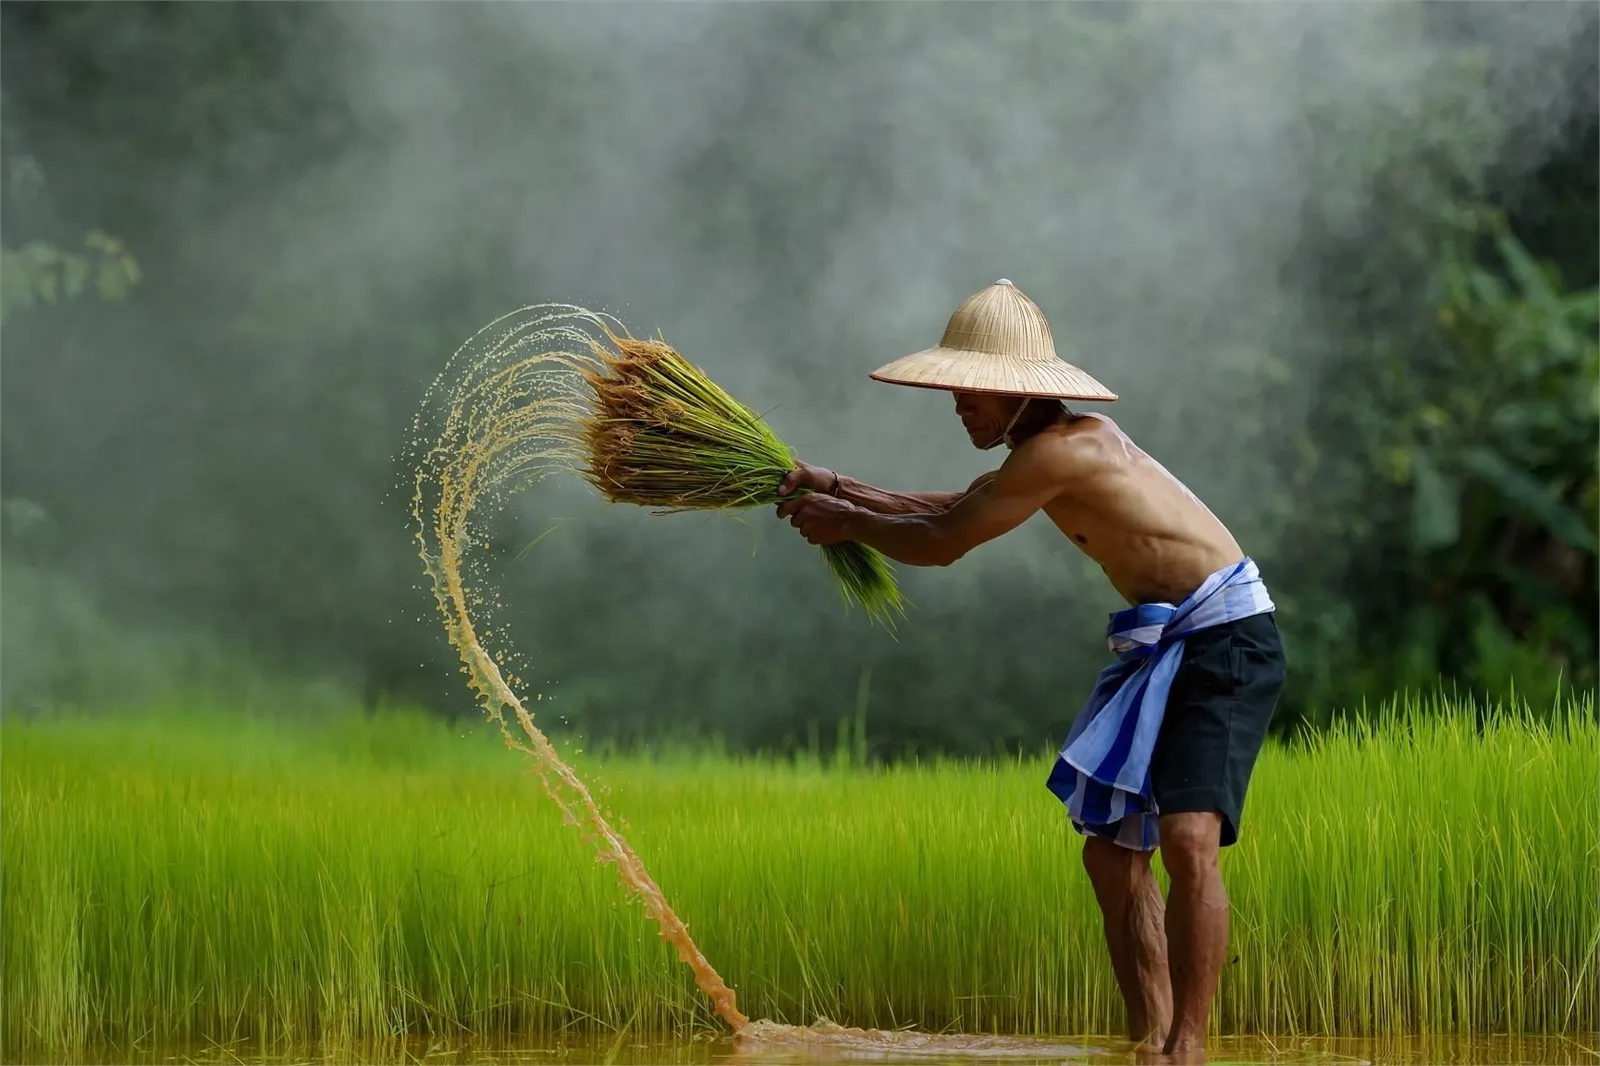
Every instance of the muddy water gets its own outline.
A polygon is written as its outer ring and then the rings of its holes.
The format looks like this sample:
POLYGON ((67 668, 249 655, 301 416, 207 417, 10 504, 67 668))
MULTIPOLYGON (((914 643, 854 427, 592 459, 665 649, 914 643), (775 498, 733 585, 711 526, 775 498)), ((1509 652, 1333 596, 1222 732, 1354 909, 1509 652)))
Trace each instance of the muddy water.
MULTIPOLYGON (((108 1048, 66 1058, 5 1055, 3 1062, 68 1062, 90 1064, 271 1064, 469 1064, 487 1066, 518 1064, 649 1066, 720 1064, 760 1066, 799 1066, 816 1063, 933 1063, 1074 1066, 1111 1066, 1164 1061, 1134 1052, 1126 1042, 1098 1038, 1050 1039, 962 1036, 945 1039, 923 1035, 913 1042, 889 1046, 878 1043, 820 1039, 804 1044, 738 1046, 726 1035, 695 1040, 653 1039, 625 1034, 620 1038, 570 1042, 454 1040, 420 1037, 397 1041, 261 1048, 245 1044, 108 1048)), ((1214 1037, 1205 1060, 1212 1066, 1229 1063, 1403 1066, 1555 1066, 1600 1065, 1600 1039, 1563 1037, 1437 1036, 1398 1039, 1214 1037)), ((805 1032, 826 1035, 828 1027, 812 1027, 805 1032)))

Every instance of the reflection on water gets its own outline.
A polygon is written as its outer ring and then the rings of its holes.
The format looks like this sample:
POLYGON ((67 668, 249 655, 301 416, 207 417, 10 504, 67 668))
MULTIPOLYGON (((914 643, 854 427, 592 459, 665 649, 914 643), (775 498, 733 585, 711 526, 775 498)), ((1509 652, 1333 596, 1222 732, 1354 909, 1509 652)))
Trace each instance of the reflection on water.
MULTIPOLYGON (((105 1048, 61 1058, 7 1053, 6 1062, 50 1062, 277 1066, 344 1063, 503 1066, 518 1064, 649 1066, 713 1064, 779 1066, 818 1063, 893 1062, 1072 1066, 1112 1066, 1163 1061, 1136 1051, 1126 1042, 1105 1038, 1037 1038, 903 1033, 886 1040, 854 1037, 835 1027, 787 1030, 788 1037, 736 1044, 728 1036, 655 1040, 629 1032, 612 1039, 563 1040, 558 1037, 512 1041, 431 1037, 262 1048, 246 1043, 156 1047, 105 1048)), ((1423 1038, 1220 1037, 1211 1039, 1206 1059, 1210 1066, 1233 1063, 1353 1064, 1420 1066, 1455 1064, 1469 1066, 1600 1066, 1600 1039, 1562 1037, 1432 1036, 1423 1038)))

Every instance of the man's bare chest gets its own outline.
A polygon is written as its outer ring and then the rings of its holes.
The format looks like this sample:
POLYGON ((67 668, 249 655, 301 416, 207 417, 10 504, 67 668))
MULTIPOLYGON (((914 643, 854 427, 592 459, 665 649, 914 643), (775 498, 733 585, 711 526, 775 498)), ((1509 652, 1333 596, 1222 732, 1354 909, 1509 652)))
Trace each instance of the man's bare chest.
POLYGON ((1124 539, 1118 533, 1125 533, 1117 522, 1103 511, 1070 496, 1062 496, 1044 506, 1043 511, 1055 527, 1083 552, 1102 562, 1101 553, 1115 550, 1115 544, 1124 539))

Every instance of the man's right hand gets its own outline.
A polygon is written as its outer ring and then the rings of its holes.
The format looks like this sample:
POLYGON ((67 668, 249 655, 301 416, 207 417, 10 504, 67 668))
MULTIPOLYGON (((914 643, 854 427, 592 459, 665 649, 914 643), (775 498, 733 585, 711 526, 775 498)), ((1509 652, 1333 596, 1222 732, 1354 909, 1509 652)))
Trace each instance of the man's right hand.
POLYGON ((808 489, 821 494, 835 494, 840 483, 840 478, 838 474, 829 469, 797 461, 797 467, 785 476, 779 487, 779 496, 788 496, 802 488, 808 489))

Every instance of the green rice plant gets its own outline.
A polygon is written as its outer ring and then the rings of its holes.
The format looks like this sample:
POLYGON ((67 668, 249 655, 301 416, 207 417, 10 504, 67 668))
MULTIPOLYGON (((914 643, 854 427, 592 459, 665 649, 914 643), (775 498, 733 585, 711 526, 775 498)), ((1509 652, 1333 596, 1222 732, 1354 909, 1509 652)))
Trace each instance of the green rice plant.
MULTIPOLYGON (((402 712, 279 719, 199 706, 141 714, 0 721, 5 763, 0 782, 0 973, 6 1061, 83 1060, 101 1046, 158 1048, 209 1042, 389 1039, 408 1032, 538 1042, 719 1028, 687 971, 488 726, 472 729, 402 712)), ((1402 701, 1363 722, 1262 752, 1237 846, 1222 855, 1231 911, 1230 948, 1213 1023, 1217 1034, 1273 1033, 1273 1039, 1431 1034, 1592 1034, 1600 1024, 1597 973, 1600 813, 1593 801, 1600 732, 1590 695, 1543 723, 1513 710, 1402 701)), ((1049 756, 872 766, 810 754, 756 759, 689 750, 604 757, 570 753, 752 1019, 1020 1034, 1117 1034, 1123 1016, 1076 837, 1044 785, 1049 756)))
MULTIPOLYGON (((735 400, 666 343, 618 336, 607 333, 618 354, 593 346, 601 364, 583 373, 594 394, 593 408, 583 421, 581 436, 586 461, 579 473, 608 500, 651 507, 664 513, 692 509, 734 509, 778 504, 780 482, 794 467, 793 453, 755 412, 735 400)), ((853 542, 824 546, 823 554, 847 604, 859 604, 871 618, 892 630, 895 616, 903 616, 904 604, 889 562, 878 550, 853 542)))

